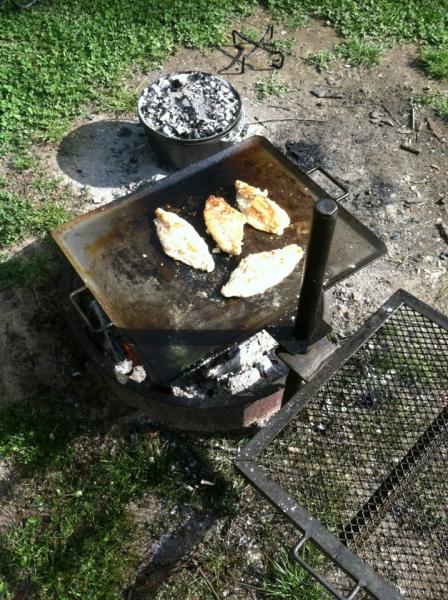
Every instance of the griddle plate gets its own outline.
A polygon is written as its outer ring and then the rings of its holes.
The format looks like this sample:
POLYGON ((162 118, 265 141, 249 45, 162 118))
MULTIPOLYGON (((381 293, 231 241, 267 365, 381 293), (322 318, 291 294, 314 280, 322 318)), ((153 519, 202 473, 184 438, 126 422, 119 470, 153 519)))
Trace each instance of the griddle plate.
MULTIPOLYGON (((210 274, 199 272, 171 259, 164 254, 158 241, 153 223, 155 208, 160 207, 175 211, 194 225, 213 247, 214 243, 206 233, 202 214, 205 201, 209 194, 220 195, 235 203, 234 181, 240 179, 261 188, 268 188, 271 197, 287 210, 293 223, 281 237, 265 234, 246 225, 242 258, 250 253, 282 247, 295 241, 306 248, 313 205, 316 200, 328 195, 313 180, 301 171, 263 137, 255 136, 206 160, 186 168, 150 188, 118 200, 73 220, 53 232, 54 238, 79 275, 124 337, 137 346, 152 381, 160 385, 173 381, 206 357, 216 355, 291 312, 295 307, 303 263, 282 283, 264 294, 248 299, 224 299, 220 294, 220 289, 241 258, 215 253, 215 271, 210 274)), ((328 268, 328 287, 356 271, 385 252, 384 244, 341 206, 328 268)))

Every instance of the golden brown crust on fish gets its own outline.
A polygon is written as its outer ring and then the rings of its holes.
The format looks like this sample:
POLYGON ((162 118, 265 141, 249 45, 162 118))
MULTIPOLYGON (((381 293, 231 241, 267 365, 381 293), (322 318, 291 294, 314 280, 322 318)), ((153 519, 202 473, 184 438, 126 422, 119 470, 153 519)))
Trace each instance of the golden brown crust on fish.
POLYGON ((240 297, 244 298, 265 292, 268 289, 279 284, 285 278, 290 275, 303 256, 303 250, 296 244, 290 244, 284 248, 252 254, 242 259, 237 268, 232 272, 228 281, 221 290, 222 295, 226 297, 240 297))
POLYGON ((185 220, 174 213, 158 208, 155 210, 156 218, 154 221, 159 239, 165 253, 172 258, 183 262, 188 265, 200 270, 210 272, 214 270, 214 261, 212 256, 205 241, 197 232, 192 225, 185 220))
POLYGON ((275 202, 269 199, 267 190, 263 191, 240 180, 236 180, 235 184, 237 195, 237 205, 246 218, 248 223, 258 230, 281 235, 286 227, 291 223, 288 214, 275 202))
POLYGON ((213 238, 221 250, 230 254, 237 255, 241 253, 242 242, 244 234, 244 226, 246 219, 240 212, 231 206, 221 197, 210 195, 206 202, 204 210, 204 218, 207 230, 213 238))

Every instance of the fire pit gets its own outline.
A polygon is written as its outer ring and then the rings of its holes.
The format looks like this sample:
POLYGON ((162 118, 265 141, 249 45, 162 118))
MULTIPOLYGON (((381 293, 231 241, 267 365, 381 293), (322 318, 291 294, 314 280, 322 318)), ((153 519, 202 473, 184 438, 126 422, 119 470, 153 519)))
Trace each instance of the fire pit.
POLYGON ((192 71, 186 71, 166 75, 148 85, 142 93, 138 102, 138 116, 157 155, 169 164, 177 168, 181 168, 208 156, 233 144, 242 127, 243 119, 242 103, 238 92, 224 79, 208 73, 192 71))
MULTIPOLYGON (((188 269, 165 256, 155 239, 152 223, 155 208, 169 202, 173 208, 182 208, 183 215, 205 236, 202 214, 203 202, 210 192, 232 198, 234 181, 241 177, 271 192, 288 211, 293 224, 279 240, 269 236, 261 237, 256 230, 247 230, 243 255, 297 241, 304 247, 308 245, 313 207, 318 199, 329 196, 309 176, 302 172, 264 138, 254 137, 173 175, 150 188, 101 207, 62 226, 53 235, 74 269, 64 283, 74 309, 67 312, 75 335, 97 365, 113 390, 125 401, 174 426, 188 429, 219 430, 240 428, 262 420, 280 408, 282 393, 281 379, 286 371, 273 352, 280 343, 286 349, 294 320, 299 284, 297 277, 290 277, 265 294, 246 299, 224 300, 218 291, 235 266, 235 258, 217 254, 215 271, 209 275, 188 269), (243 358, 244 353, 252 355, 250 361, 243 358)), ((340 206, 326 276, 327 288, 366 265, 386 251, 382 242, 340 206)))

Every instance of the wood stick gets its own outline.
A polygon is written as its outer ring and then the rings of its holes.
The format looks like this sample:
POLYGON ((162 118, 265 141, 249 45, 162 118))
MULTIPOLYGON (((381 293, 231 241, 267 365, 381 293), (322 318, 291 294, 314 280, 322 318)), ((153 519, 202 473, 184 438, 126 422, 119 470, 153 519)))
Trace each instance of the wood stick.
POLYGON ((221 600, 218 594, 202 569, 198 564, 198 571, 201 575, 206 583, 213 596, 216 600, 221 600))
POLYGON ((273 105, 266 105, 270 108, 278 109, 283 110, 290 112, 291 110, 291 108, 279 106, 273 105))
POLYGON ((399 122, 392 112, 387 106, 387 105, 383 103, 382 106, 383 108, 390 117, 395 123, 399 124, 399 122))
POLYGON ((326 122, 326 120, 320 119, 306 118, 302 118, 293 117, 289 118, 266 119, 251 122, 247 124, 248 126, 257 124, 261 124, 275 122, 300 121, 298 122, 326 122))

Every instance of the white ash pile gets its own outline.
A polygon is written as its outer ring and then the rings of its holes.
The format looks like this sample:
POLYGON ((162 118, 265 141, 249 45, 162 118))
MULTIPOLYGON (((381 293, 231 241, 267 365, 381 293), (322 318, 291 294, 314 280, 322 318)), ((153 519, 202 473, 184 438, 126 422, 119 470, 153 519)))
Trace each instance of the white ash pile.
POLYGON ((286 375, 288 370, 285 364, 279 360, 274 351, 278 344, 266 331, 262 330, 237 347, 214 361, 212 365, 203 368, 200 373, 192 376, 185 384, 171 387, 172 394, 179 397, 190 397, 209 398, 215 396, 243 394, 258 394, 264 391, 266 387, 273 384, 286 375))
POLYGON ((240 102, 236 92, 229 83, 218 77, 201 72, 171 74, 163 77, 152 83, 144 90, 139 100, 139 112, 145 123, 154 130, 168 137, 183 139, 203 139, 226 131, 235 122, 240 110, 240 102))
MULTIPOLYGON (((124 385, 130 380, 138 384, 143 383, 147 377, 144 367, 131 359, 126 353, 119 338, 113 330, 104 329, 102 339, 102 347, 103 355, 113 366, 113 373, 118 383, 124 385)), ((89 309, 95 316, 100 326, 105 327, 109 320, 96 300, 92 299, 89 304, 89 309)))
MULTIPOLYGON (((261 392, 287 374, 287 366, 277 358, 275 350, 278 345, 275 339, 265 331, 262 330, 238 346, 215 359, 198 371, 194 372, 180 385, 171 386, 171 391, 176 397, 197 398, 204 399, 215 397, 232 396, 238 394, 248 394, 261 396, 261 392)), ((130 357, 123 347, 123 342, 113 329, 104 329, 101 342, 104 359, 112 365, 114 376, 118 383, 125 385, 132 382, 137 384, 150 383, 144 367, 130 357)), ((88 309, 96 316, 99 325, 104 326, 109 321, 96 301, 92 300, 88 309)))

